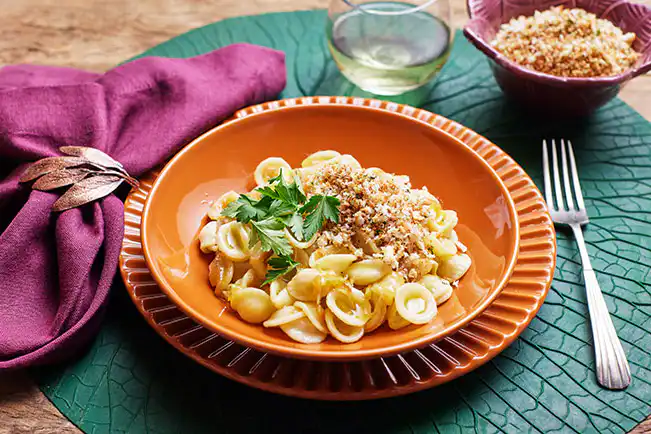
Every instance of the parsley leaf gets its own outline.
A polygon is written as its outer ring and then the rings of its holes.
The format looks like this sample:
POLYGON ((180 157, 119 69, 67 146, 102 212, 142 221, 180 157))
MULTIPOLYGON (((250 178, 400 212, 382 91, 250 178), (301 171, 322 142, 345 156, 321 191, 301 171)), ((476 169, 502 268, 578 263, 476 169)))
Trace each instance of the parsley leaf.
POLYGON ((339 220, 339 212, 338 207, 340 202, 336 197, 330 196, 316 195, 311 197, 307 203, 298 211, 301 213, 307 213, 304 223, 304 238, 310 240, 322 227, 327 219, 337 224, 339 220))
POLYGON ((293 251, 292 247, 285 236, 284 229, 285 226, 283 222, 273 216, 260 221, 252 221, 250 222, 253 229, 251 237, 249 241, 250 246, 254 246, 259 240, 263 251, 268 251, 272 250, 275 254, 280 256, 285 255, 290 255, 293 251))
POLYGON ((269 215, 276 217, 282 217, 288 215, 290 215, 294 213, 297 207, 295 205, 280 201, 281 200, 275 200, 269 208, 269 215))
POLYGON ((303 241, 304 233, 303 227, 304 225, 304 221, 303 217, 299 212, 295 212, 286 224, 290 228, 292 233, 298 241, 303 241))
POLYGON ((280 198, 278 194, 274 189, 269 186, 263 186, 265 187, 260 187, 255 190, 262 194, 261 195, 270 197, 271 198, 275 200, 280 198))
POLYGON ((232 202, 223 210, 221 214, 227 217, 236 218, 239 222, 246 223, 252 220, 259 220, 264 218, 268 213, 273 201, 271 198, 265 197, 257 201, 246 195, 240 195, 236 201, 232 202))
POLYGON ((300 263, 294 260, 288 255, 282 255, 284 256, 273 257, 268 260, 268 264, 271 268, 266 273, 265 280, 262 284, 263 286, 288 273, 297 267, 300 263))
POLYGON ((294 177, 294 183, 288 184, 282 176, 282 168, 278 177, 271 179, 275 184, 275 192, 277 196, 276 198, 287 204, 297 207, 304 203, 306 199, 297 176, 294 177))

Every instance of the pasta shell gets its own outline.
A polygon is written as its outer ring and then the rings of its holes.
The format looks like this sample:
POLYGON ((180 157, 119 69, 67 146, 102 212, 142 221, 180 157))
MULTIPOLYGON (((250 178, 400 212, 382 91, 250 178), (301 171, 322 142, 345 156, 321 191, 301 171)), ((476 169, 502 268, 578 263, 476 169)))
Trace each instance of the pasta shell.
POLYGON ((234 284, 242 288, 251 287, 256 287, 262 283, 262 280, 256 273, 253 269, 249 269, 241 278, 237 280, 234 284))
POLYGON ((300 301, 312 302, 316 301, 320 291, 320 278, 321 276, 318 270, 309 268, 305 269, 299 270, 288 284, 287 289, 291 296, 300 301))
POLYGON ((346 324, 341 321, 328 309, 325 314, 325 319, 328 330, 333 337, 343 343, 353 343, 361 339, 364 333, 364 327, 353 327, 346 324))
POLYGON ((424 286, 431 291, 437 304, 440 305, 449 299, 453 291, 452 287, 448 281, 438 276, 432 275, 425 275, 418 283, 424 286))
POLYGON ((246 287, 239 289, 232 294, 230 302, 232 307, 239 315, 245 321, 256 324, 264 322, 271 316, 275 309, 268 294, 262 290, 257 288, 246 287))
POLYGON ((215 221, 210 221, 202 228, 198 236, 199 240, 200 246, 201 251, 205 253, 215 252, 218 250, 218 246, 217 235, 219 227, 218 223, 215 221))
POLYGON ((266 276, 267 270, 267 261, 272 254, 271 250, 266 252, 261 250, 261 246, 259 243, 252 249, 250 249, 250 254, 249 263, 251 267, 255 272, 258 277, 262 279, 266 276))
MULTIPOLYGON (((243 262, 248 260, 250 256, 249 241, 249 232, 243 224, 235 221, 233 221, 220 226, 217 232, 217 246, 222 253, 231 260, 237 262, 243 262)), ((207 226, 214 222, 210 222, 207 226)))
POLYGON ((212 220, 217 220, 221 217, 221 213, 230 203, 235 201, 239 198, 239 194, 234 191, 229 191, 224 194, 212 203, 206 215, 212 220))
POLYGON ((368 259, 352 264, 346 271, 346 273, 353 284, 361 286, 366 286, 378 281, 391 272, 391 268, 381 260, 377 259, 368 259))
POLYGON ((406 320, 401 316, 398 313, 396 309, 395 302, 389 306, 387 314, 387 320, 389 327, 393 330, 398 330, 407 326, 410 325, 410 322, 406 320))
POLYGON ((395 299, 395 308, 399 315, 411 323, 416 324, 424 324, 432 320, 437 315, 437 305, 431 292, 427 288, 420 284, 416 283, 408 283, 397 288, 395 299))
POLYGON ((428 219, 427 224, 429 229, 444 236, 448 236, 452 230, 457 225, 458 221, 458 217, 456 212, 452 210, 442 210, 438 212, 436 219, 428 219))
POLYGON ((435 235, 437 234, 431 234, 429 238, 427 239, 427 243, 434 254, 439 258, 445 260, 451 257, 457 253, 457 248, 455 243, 451 240, 447 238, 440 238, 435 235))
POLYGON ((305 313, 297 309, 293 306, 285 306, 275 312, 270 316, 268 320, 263 323, 263 326, 267 328, 276 327, 286 324, 299 319, 305 317, 305 313))
POLYGON ((306 251, 302 249, 294 248, 294 250, 293 259, 301 264, 302 267, 309 267, 309 256, 306 251))
POLYGON ((467 272, 471 265, 471 258, 465 253, 463 254, 455 255, 443 262, 438 269, 438 275, 451 282, 454 282, 458 280, 467 272))
POLYGON ((313 167, 322 165, 325 162, 333 159, 342 155, 338 152, 333 150, 325 150, 316 152, 310 155, 302 161, 301 166, 305 168, 313 167))
POLYGON ((288 323, 282 324, 279 326, 289 337, 298 342, 305 344, 316 344, 324 341, 327 336, 327 333, 319 331, 308 318, 304 317, 288 323))
POLYGON ((331 271, 338 273, 342 273, 358 258, 352 254, 330 254, 323 257, 315 261, 315 268, 322 270, 326 270, 331 271))
POLYGON ((272 303, 276 309, 280 309, 286 306, 293 304, 295 300, 289 293, 286 288, 287 284, 281 279, 277 279, 272 281, 270 285, 269 292, 272 303))
POLYGON ((222 291, 228 287, 232 280, 234 271, 233 263, 227 258, 220 253, 217 253, 215 257, 209 265, 209 283, 215 288, 215 292, 217 295, 221 295, 222 291))
POLYGON ((339 288, 329 292, 326 297, 326 305, 329 309, 339 320, 348 325, 354 327, 363 327, 370 315, 371 311, 371 305, 360 290, 348 290, 339 288))
POLYGON ((406 280, 398 273, 393 271, 378 282, 371 284, 369 288, 381 294, 387 306, 393 304, 396 289, 404 284, 406 280))
POLYGON ((312 239, 305 242, 301 242, 296 239, 286 227, 284 231, 287 239, 290 245, 295 248, 304 250, 308 249, 313 245, 317 238, 316 234, 312 239))
POLYGON ((308 264, 310 268, 316 268, 316 261, 323 257, 327 255, 334 254, 345 254, 350 252, 340 247, 330 246, 326 246, 328 247, 319 248, 313 251, 309 256, 309 262, 308 264))
POLYGON ((370 333, 379 327, 383 324, 386 318, 387 314, 387 305, 384 300, 381 293, 374 291, 367 291, 366 295, 371 305, 372 310, 371 315, 369 319, 364 326, 365 333, 370 333))
POLYGON ((297 301, 294 305, 295 307, 305 313, 306 316, 315 328, 319 331, 327 334, 327 327, 325 323, 325 312, 323 308, 317 304, 313 303, 308 303, 297 301))
POLYGON ((254 178, 257 185, 262 186, 268 184, 269 180, 277 176, 282 169, 284 181, 291 182, 293 176, 291 167, 284 159, 277 157, 270 157, 259 163, 254 172, 254 178))
POLYGON ((352 155, 348 154, 344 154, 330 160, 329 159, 329 163, 340 164, 340 165, 349 166, 355 169, 361 169, 361 165, 352 155))
POLYGON ((368 175, 382 176, 386 176, 387 174, 385 171, 377 167, 371 167, 365 169, 365 173, 370 174, 368 175))

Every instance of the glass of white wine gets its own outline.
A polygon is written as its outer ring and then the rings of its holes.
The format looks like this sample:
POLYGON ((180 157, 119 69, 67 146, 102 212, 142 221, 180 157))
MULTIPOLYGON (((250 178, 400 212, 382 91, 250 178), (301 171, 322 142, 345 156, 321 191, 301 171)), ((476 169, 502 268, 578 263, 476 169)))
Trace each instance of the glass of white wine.
POLYGON ((440 70, 447 59, 451 45, 450 7, 449 0, 411 0, 403 2, 370 1, 365 0, 331 0, 327 28, 328 45, 334 59, 343 75, 363 90, 379 95, 398 95, 420 87, 433 78, 440 70))

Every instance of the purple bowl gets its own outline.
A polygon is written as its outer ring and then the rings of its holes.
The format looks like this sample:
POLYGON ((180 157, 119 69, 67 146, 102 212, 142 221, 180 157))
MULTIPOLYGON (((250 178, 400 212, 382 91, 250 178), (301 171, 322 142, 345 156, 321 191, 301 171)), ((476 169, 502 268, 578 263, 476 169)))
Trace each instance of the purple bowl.
POLYGON ((633 78, 651 70, 651 7, 622 0, 575 0, 569 1, 547 0, 467 0, 470 19, 464 29, 465 37, 489 58, 492 71, 497 82, 507 96, 537 111, 549 114, 580 116, 590 113, 616 96, 623 85, 633 78), (558 77, 525 68, 507 59, 490 45, 501 25, 513 18, 521 15, 530 16, 537 10, 542 11, 558 5, 562 5, 569 8, 581 8, 609 20, 626 32, 634 32, 637 36, 632 48, 643 54, 636 65, 622 74, 607 77, 587 78, 558 77))

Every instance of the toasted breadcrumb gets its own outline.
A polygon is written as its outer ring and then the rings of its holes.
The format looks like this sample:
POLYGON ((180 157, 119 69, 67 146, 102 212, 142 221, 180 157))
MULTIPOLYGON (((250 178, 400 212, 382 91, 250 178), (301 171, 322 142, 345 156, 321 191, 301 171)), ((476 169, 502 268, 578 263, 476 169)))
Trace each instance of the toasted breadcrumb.
POLYGON ((641 56, 631 46, 636 37, 634 33, 625 33, 611 22, 581 9, 568 9, 558 6, 541 12, 537 10, 532 17, 519 16, 502 25, 491 45, 507 58, 527 68, 556 76, 571 77, 591 77, 610 76, 620 74, 634 65, 641 56))
POLYGON ((319 236, 316 242, 318 247, 334 246, 343 248, 359 255, 363 253, 371 255, 382 260, 409 281, 417 280, 428 271, 422 261, 435 261, 435 255, 426 247, 424 240, 432 233, 425 224, 426 219, 437 217, 431 205, 433 198, 425 188, 412 190, 409 178, 405 176, 396 176, 373 169, 358 169, 350 166, 337 164, 327 164, 314 171, 307 172, 303 175, 305 192, 309 195, 319 194, 335 196, 341 201, 340 207, 339 224, 329 222, 319 236))

